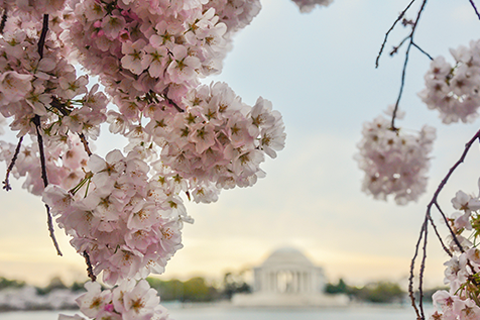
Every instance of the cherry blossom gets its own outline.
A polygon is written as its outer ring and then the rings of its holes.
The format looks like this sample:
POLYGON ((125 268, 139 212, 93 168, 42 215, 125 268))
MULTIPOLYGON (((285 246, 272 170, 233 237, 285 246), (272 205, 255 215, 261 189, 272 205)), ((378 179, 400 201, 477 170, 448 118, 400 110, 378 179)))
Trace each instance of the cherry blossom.
POLYGON ((391 129, 391 122, 382 116, 378 116, 371 122, 365 123, 362 131, 363 137, 358 146, 360 153, 355 156, 359 166, 366 173, 363 181, 362 190, 377 199, 386 200, 391 193, 397 204, 405 204, 410 201, 416 201, 421 193, 425 192, 427 180, 426 172, 429 165, 429 156, 435 136, 435 129, 425 125, 419 133, 410 133, 402 129, 391 129))
MULTIPOLYGON (((79 297, 77 300, 81 312, 88 317, 92 319, 102 319, 119 320, 123 319, 130 320, 145 319, 166 320, 170 319, 167 310, 158 304, 160 300, 155 289, 151 288, 146 280, 135 281, 131 280, 125 280, 112 289, 102 290, 101 286, 95 282, 87 282, 85 285, 87 292, 79 297)), ((72 316, 60 315, 58 320, 84 320, 84 318, 78 315, 72 316)))
POLYGON ((444 57, 440 56, 434 59, 431 63, 430 69, 425 76, 425 84, 426 88, 419 93, 422 101, 427 104, 428 109, 437 109, 440 113, 440 117, 445 124, 461 121, 465 123, 473 121, 478 115, 477 111, 480 104, 479 86, 480 80, 480 41, 471 41, 469 47, 461 46, 455 50, 451 49, 450 51, 455 60, 455 64, 452 65, 446 61, 444 57))
POLYGON ((293 0, 293 1, 299 8, 302 13, 308 13, 312 11, 317 5, 320 6, 326 6, 330 5, 333 1, 334 0, 293 0))

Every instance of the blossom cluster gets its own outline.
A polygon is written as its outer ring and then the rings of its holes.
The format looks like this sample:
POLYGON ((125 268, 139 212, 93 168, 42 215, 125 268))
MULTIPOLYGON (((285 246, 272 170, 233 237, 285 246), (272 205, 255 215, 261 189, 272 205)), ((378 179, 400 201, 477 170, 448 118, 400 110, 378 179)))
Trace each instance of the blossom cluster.
POLYGON ((113 285, 123 278, 145 278, 151 271, 162 273, 167 262, 181 246, 181 229, 183 221, 189 221, 181 199, 178 195, 179 189, 172 179, 157 179, 148 177, 149 167, 139 152, 131 151, 125 158, 119 150, 113 150, 103 159, 96 155, 91 156, 88 162, 90 174, 78 189, 67 191, 55 185, 49 185, 43 195, 43 201, 50 206, 52 214, 57 215, 57 222, 72 237, 71 244, 79 252, 88 254, 96 276, 103 270, 103 278, 106 283, 113 285))
POLYGON ((168 0, 156 1, 104 1, 87 0, 77 3, 72 9, 73 21, 68 26, 63 35, 67 42, 72 44, 76 54, 85 68, 100 76, 100 81, 107 89, 122 113, 126 114, 129 120, 138 120, 143 110, 160 101, 181 104, 182 99, 189 90, 199 85, 199 79, 221 71, 222 61, 230 47, 232 32, 247 25, 260 10, 259 0, 226 1, 180 0, 173 2, 168 0))
POLYGON ((186 108, 184 113, 175 113, 156 112, 146 129, 152 133, 156 142, 163 147, 162 154, 163 162, 184 177, 208 188, 228 189, 238 186, 242 187, 251 186, 257 181, 257 177, 263 177, 264 173, 259 166, 264 160, 264 153, 275 159, 277 151, 283 149, 285 141, 284 125, 280 113, 272 110, 270 101, 259 98, 253 107, 244 104, 238 96, 224 83, 216 83, 209 86, 201 86, 189 92, 185 99, 186 108))
POLYGON ((442 290, 436 292, 433 296, 433 300, 436 307, 436 312, 429 318, 436 320, 478 319, 480 316, 480 306, 477 298, 480 293, 479 285, 477 280, 480 274, 480 251, 477 247, 478 239, 480 228, 479 220, 480 206, 480 196, 469 195, 462 191, 458 191, 452 201, 453 208, 456 209, 450 216, 448 220, 451 228, 455 235, 456 241, 451 236, 448 242, 449 250, 454 254, 445 264, 445 273, 444 283, 450 287, 449 291, 442 290))
POLYGON ((429 109, 435 109, 439 111, 442 122, 447 124, 460 121, 465 123, 473 121, 478 115, 478 109, 480 106, 480 40, 475 41, 471 41, 469 47, 461 46, 455 50, 451 49, 450 51, 455 60, 455 65, 452 65, 446 61, 444 57, 440 56, 434 59, 431 63, 430 68, 425 76, 425 84, 426 88, 419 93, 419 95, 424 103, 426 103, 429 109))
MULTIPOLYGON (((38 48, 38 32, 41 28, 42 22, 41 18, 24 11, 20 8, 12 7, 3 31, 3 36, 0 40, 0 113, 7 118, 12 118, 10 126, 13 131, 18 131, 18 135, 22 136, 28 133, 35 134, 34 117, 40 117, 40 125, 46 135, 66 138, 68 132, 82 133, 88 137, 96 139, 99 133, 99 125, 106 120, 106 107, 108 100, 103 92, 98 92, 98 84, 87 90, 88 79, 87 75, 77 76, 74 66, 66 59, 64 43, 58 39, 58 35, 54 30, 46 36, 42 52, 38 48)), ((33 11, 38 7, 38 2, 33 2, 33 11)))
POLYGON ((308 13, 312 11, 315 7, 316 5, 321 6, 326 6, 330 5, 333 1, 334 0, 293 0, 293 1, 299 8, 302 13, 308 13))
MULTIPOLYGON (((145 319, 154 320, 168 320, 169 316, 167 310, 159 304, 160 300, 155 289, 151 288, 146 280, 141 280, 137 282, 132 280, 125 280, 116 287, 111 290, 102 290, 100 284, 93 282, 89 282, 85 284, 87 292, 78 298, 77 302, 80 308, 80 311, 90 318, 95 319, 122 320, 141 320, 145 319)), ((84 320, 84 318, 78 315, 72 316, 60 315, 59 320, 84 320)))
POLYGON ((426 172, 429 165, 429 155, 436 135, 434 127, 424 126, 419 133, 410 133, 403 129, 398 128, 392 129, 391 122, 383 116, 379 116, 371 122, 365 122, 362 132, 363 137, 358 146, 360 152, 355 156, 359 166, 365 173, 362 190, 377 199, 386 200, 389 195, 393 195, 397 204, 405 204, 410 201, 416 201, 421 193, 425 193, 427 181, 426 172))
MULTIPOLYGON (((46 171, 49 173, 48 179, 51 184, 56 185, 66 190, 73 188, 79 184, 83 178, 85 174, 84 170, 88 160, 88 156, 84 149, 84 146, 77 135, 68 134, 65 139, 59 136, 54 136, 50 139, 45 140, 44 151, 46 171)), ((12 173, 15 178, 26 178, 22 186, 34 195, 41 196, 44 191, 44 182, 41 178, 42 168, 40 158, 40 153, 37 142, 29 145, 23 143, 19 150, 12 173)), ((16 147, 14 144, 0 141, 0 161, 10 161, 14 155, 16 147)))

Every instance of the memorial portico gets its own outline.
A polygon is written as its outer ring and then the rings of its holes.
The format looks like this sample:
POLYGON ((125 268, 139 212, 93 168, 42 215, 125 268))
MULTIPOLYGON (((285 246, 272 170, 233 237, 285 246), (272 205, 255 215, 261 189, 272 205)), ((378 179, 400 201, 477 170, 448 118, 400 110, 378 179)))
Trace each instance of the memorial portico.
POLYGON ((348 298, 345 296, 338 296, 334 297, 325 295, 323 292, 326 282, 323 270, 321 267, 315 265, 299 250, 294 248, 286 247, 274 251, 260 266, 253 268, 254 275, 253 294, 238 294, 233 297, 233 304, 240 306, 344 306, 348 304, 348 298))
POLYGON ((305 293, 319 293, 323 291, 325 282, 322 268, 315 266, 303 253, 296 249, 292 248, 282 248, 273 252, 265 261, 261 266, 254 268, 254 292, 266 292, 292 294, 305 293))

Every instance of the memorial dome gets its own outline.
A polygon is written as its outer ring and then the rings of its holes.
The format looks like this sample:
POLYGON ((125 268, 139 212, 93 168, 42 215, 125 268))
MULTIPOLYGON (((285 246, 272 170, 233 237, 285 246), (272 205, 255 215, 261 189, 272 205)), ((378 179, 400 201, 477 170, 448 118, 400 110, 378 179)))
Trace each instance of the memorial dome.
POLYGON ((289 264, 287 265, 306 266, 314 266, 314 264, 299 250, 295 248, 291 247, 284 247, 276 250, 266 259, 262 265, 262 267, 275 266, 289 264))

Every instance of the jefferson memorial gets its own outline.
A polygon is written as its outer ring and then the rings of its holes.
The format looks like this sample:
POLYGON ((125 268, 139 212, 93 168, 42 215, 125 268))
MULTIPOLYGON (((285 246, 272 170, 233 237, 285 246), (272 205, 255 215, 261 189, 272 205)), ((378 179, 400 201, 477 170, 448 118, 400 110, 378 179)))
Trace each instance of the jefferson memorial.
POLYGON ((253 294, 236 294, 232 300, 233 304, 239 306, 338 306, 346 306, 349 298, 343 295, 338 296, 325 295, 323 292, 326 282, 322 268, 314 265, 302 252, 295 248, 285 247, 274 251, 260 266, 253 268, 254 276, 253 294))

